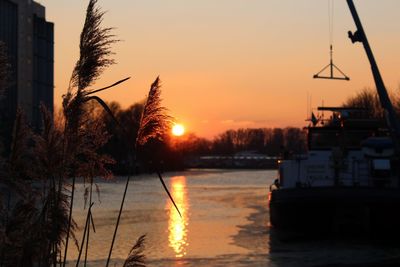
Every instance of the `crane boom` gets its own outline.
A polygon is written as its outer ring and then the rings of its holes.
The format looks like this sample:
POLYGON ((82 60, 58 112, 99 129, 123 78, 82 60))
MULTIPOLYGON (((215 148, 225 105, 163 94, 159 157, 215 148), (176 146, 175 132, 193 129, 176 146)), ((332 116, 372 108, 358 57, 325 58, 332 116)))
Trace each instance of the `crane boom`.
POLYGON ((349 30, 349 37, 353 43, 357 42, 361 42, 363 45, 370 63, 380 102, 381 105, 385 112, 385 116, 388 123, 389 129, 394 140, 393 140, 397 147, 397 152, 399 152, 400 129, 400 125, 395 111, 392 104, 385 86, 377 64, 370 46, 366 35, 354 4, 353 0, 347 0, 348 5, 353 18, 357 28, 357 30, 354 34, 349 30))

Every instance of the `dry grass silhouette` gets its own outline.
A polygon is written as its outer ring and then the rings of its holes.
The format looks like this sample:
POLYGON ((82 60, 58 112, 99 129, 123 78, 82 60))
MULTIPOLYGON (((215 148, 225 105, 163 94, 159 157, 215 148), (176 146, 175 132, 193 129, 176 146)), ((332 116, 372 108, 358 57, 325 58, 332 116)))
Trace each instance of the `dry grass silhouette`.
POLYGON ((145 267, 145 255, 143 254, 145 247, 145 245, 146 235, 141 235, 138 239, 135 244, 130 251, 128 257, 124 263, 123 267, 145 267))
MULTIPOLYGON (((170 116, 167 115, 166 108, 161 105, 161 89, 159 76, 152 84, 149 91, 141 117, 138 131, 135 143, 134 151, 131 153, 135 153, 133 161, 137 160, 136 154, 139 146, 144 145, 151 139, 157 139, 161 140, 163 136, 169 128, 170 116)), ((116 236, 118 229, 127 191, 131 176, 128 176, 125 187, 121 203, 113 236, 106 265, 108 267, 110 262, 116 236)), ((167 188, 161 178, 160 178, 165 189, 168 195, 176 206, 167 188)), ((132 165, 137 162, 132 162, 132 165)))
POLYGON ((136 147, 139 145, 144 145, 148 140, 152 138, 162 140, 164 134, 169 130, 171 123, 171 117, 167 113, 166 108, 161 105, 161 91, 160 80, 158 76, 151 86, 144 108, 136 141, 136 147))
MULTIPOLYGON (((43 129, 41 133, 37 134, 32 133, 25 122, 22 112, 18 110, 15 122, 10 156, 3 163, 0 174, 1 185, 8 194, 2 196, 3 204, 1 208, 2 218, 0 225, 1 239, 5 241, 0 244, 0 263, 4 266, 31 266, 35 264, 42 266, 52 266, 58 261, 58 256, 61 249, 62 240, 68 230, 67 219, 69 200, 66 194, 67 190, 62 180, 62 172, 60 157, 61 153, 59 141, 60 133, 53 128, 52 117, 46 109, 42 106, 43 118, 43 129), (7 199, 7 205, 4 204, 7 199)), ((75 229, 76 225, 72 221, 70 229, 75 229)))
MULTIPOLYGON (((105 165, 112 163, 110 158, 97 152, 105 144, 109 137, 104 128, 103 123, 93 118, 88 101, 97 99, 90 95, 97 90, 90 91, 88 87, 99 77, 104 69, 115 62, 108 58, 111 54, 110 45, 115 42, 109 28, 100 28, 103 14, 96 5, 97 1, 93 0, 89 3, 85 24, 81 37, 80 50, 80 57, 74 69, 67 94, 63 98, 63 116, 58 116, 59 121, 54 122, 52 115, 42 106, 43 126, 42 132, 38 134, 32 133, 24 121, 22 112, 18 112, 15 123, 9 158, 0 160, 0 177, 1 183, 11 195, 1 197, 1 214, 4 215, 0 221, 0 239, 5 241, 0 243, 0 266, 54 266, 62 261, 65 266, 68 244, 70 237, 77 243, 74 235, 75 223, 72 218, 75 178, 80 177, 88 181, 93 181, 93 176, 108 177, 112 174, 105 165), (65 247, 64 256, 61 255, 62 247, 65 247)), ((0 64, 2 85, 5 79, 5 64, 0 64)), ((120 81, 106 88, 110 88, 124 81, 120 81)), ((0 59, 4 62, 3 52, 0 59)))
MULTIPOLYGON (((103 28, 101 24, 104 14, 97 5, 97 0, 90 0, 87 8, 86 17, 80 39, 80 56, 76 64, 72 74, 67 94, 63 98, 63 103, 64 115, 66 119, 65 128, 66 137, 64 148, 65 153, 69 157, 85 159, 79 165, 75 167, 75 173, 71 173, 72 179, 72 188, 70 206, 68 229, 71 227, 73 203, 76 177, 82 177, 88 180, 90 184, 90 200, 92 196, 93 178, 97 176, 109 177, 111 174, 105 166, 113 162, 110 158, 98 153, 97 149, 101 147, 107 142, 108 136, 102 124, 90 117, 87 104, 89 101, 94 100, 101 104, 107 112, 109 109, 100 98, 90 95, 99 90, 90 90, 88 87, 92 85, 100 76, 105 69, 114 63, 114 60, 109 57, 113 54, 111 51, 111 45, 116 42, 111 32, 112 28, 103 28)), ((64 253, 64 267, 66 262, 70 230, 67 231, 65 250, 64 253)), ((83 239, 87 238, 86 247, 86 255, 89 245, 89 238, 90 226, 86 233, 83 239)), ((122 80, 106 88, 110 88, 124 81, 122 80)), ((90 209, 88 209, 88 219, 89 217, 90 209)), ((86 224, 90 223, 92 221, 87 221, 86 224)))
MULTIPOLYGON (((115 63, 112 57, 111 45, 117 41, 111 33, 112 28, 102 28, 103 13, 97 5, 97 0, 90 0, 87 8, 86 17, 80 40, 80 56, 74 68, 67 93, 63 97, 63 112, 54 117, 43 105, 41 109, 43 121, 40 134, 32 132, 25 122, 22 111, 17 112, 9 158, 0 158, 0 190, 8 191, 8 195, 0 197, 0 266, 65 266, 67 261, 69 242, 71 238, 79 249, 80 257, 84 253, 85 266, 90 245, 90 231, 95 228, 91 211, 93 191, 100 192, 93 181, 94 177, 108 177, 113 176, 107 166, 114 162, 111 158, 98 152, 111 137, 106 131, 103 122, 94 115, 92 102, 97 102, 110 117, 122 128, 105 102, 94 94, 125 82, 129 77, 99 89, 89 89, 106 68, 115 63), (82 178, 87 184, 84 197, 89 206, 83 236, 79 246, 74 234, 77 226, 72 217, 74 202, 75 183, 77 178, 82 178)), ((145 145, 151 139, 161 140, 169 128, 171 118, 167 114, 165 108, 161 106, 160 81, 158 77, 151 86, 141 118, 140 125, 132 154, 136 153, 136 147, 145 145)), ((144 266, 144 236, 141 236, 134 246, 124 266, 144 266)), ((0 64, 0 89, 4 88, 8 78, 8 64, 0 64)), ((128 178, 115 230, 114 237, 117 231, 129 180, 128 178)), ((0 63, 6 62, 4 50, 0 43, 0 63)), ((174 202, 163 181, 162 182, 173 203, 174 202)), ((110 250, 108 262, 112 252, 114 238, 110 250)))
POLYGON ((86 18, 80 38, 80 57, 73 72, 71 80, 71 87, 79 88, 79 90, 83 90, 91 85, 101 74, 104 69, 116 62, 109 57, 113 54, 111 50, 111 45, 117 41, 114 38, 115 36, 111 34, 112 28, 103 28, 101 24, 103 19, 104 13, 97 5, 98 0, 90 0, 88 7, 87 6, 86 18))

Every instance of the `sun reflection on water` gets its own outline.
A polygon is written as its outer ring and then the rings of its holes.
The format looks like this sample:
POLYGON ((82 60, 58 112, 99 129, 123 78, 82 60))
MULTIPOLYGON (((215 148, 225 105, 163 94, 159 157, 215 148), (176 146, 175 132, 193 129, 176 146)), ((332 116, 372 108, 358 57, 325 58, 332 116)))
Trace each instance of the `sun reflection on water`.
POLYGON ((176 258, 180 258, 186 255, 186 249, 188 245, 187 239, 188 229, 188 201, 186 187, 186 176, 177 176, 171 178, 170 184, 171 192, 172 196, 176 203, 181 213, 182 219, 179 215, 172 203, 169 201, 167 205, 168 209, 170 210, 168 227, 169 233, 169 246, 174 250, 176 258))

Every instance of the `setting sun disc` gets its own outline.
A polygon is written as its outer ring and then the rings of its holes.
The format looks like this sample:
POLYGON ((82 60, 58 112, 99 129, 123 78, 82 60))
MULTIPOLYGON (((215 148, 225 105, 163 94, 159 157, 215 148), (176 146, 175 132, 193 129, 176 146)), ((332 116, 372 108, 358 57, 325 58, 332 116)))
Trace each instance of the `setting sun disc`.
POLYGON ((175 136, 181 136, 185 133, 185 129, 183 125, 179 124, 175 124, 172 128, 172 134, 175 136))

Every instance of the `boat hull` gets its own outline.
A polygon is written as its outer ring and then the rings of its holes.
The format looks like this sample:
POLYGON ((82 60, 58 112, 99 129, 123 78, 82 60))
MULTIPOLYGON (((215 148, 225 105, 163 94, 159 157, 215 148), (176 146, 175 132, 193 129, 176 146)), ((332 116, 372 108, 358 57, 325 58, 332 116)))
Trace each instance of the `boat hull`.
POLYGON ((274 228, 312 234, 330 233, 361 234, 369 233, 379 236, 399 236, 400 232, 400 189, 370 188, 343 188, 339 187, 331 188, 322 187, 320 188, 303 188, 281 189, 272 191, 270 197, 270 220, 271 224, 274 228))

